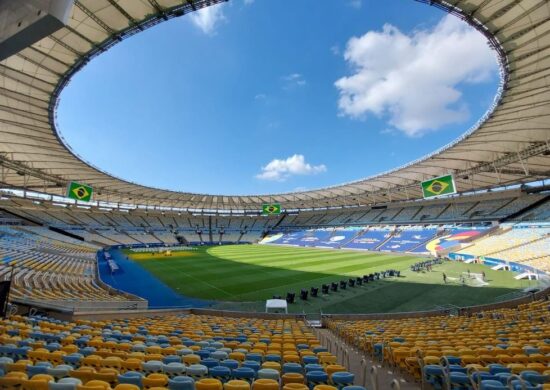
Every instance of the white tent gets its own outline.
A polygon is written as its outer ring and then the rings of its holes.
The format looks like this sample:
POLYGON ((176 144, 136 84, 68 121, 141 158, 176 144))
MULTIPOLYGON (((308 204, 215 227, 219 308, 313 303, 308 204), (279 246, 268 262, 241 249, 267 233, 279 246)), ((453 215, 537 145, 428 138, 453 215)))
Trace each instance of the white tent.
POLYGON ((288 310, 287 301, 283 299, 268 299, 270 300, 266 300, 266 313, 270 312, 270 310, 284 310, 285 313, 288 313, 288 310))

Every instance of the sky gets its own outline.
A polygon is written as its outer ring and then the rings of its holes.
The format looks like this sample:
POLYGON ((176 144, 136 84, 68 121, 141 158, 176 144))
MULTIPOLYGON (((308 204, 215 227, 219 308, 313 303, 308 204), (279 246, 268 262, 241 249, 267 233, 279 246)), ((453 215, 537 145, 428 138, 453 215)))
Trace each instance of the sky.
POLYGON ((190 192, 233 195, 278 193, 314 189, 365 178, 397 167, 434 151, 457 138, 477 122, 493 102, 500 80, 495 56, 483 36, 457 19, 431 7, 409 0, 342 0, 336 1, 296 0, 283 3, 273 0, 232 0, 226 3, 170 20, 123 41, 95 59, 75 75, 61 95, 57 118, 58 129, 72 149, 88 162, 120 178, 155 187, 190 192))

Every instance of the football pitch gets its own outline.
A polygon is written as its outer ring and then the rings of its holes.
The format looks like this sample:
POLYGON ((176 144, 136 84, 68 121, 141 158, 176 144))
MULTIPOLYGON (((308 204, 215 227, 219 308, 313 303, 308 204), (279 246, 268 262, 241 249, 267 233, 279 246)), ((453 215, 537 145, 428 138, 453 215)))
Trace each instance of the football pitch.
POLYGON ((169 257, 162 254, 135 254, 130 251, 125 251, 129 256, 146 270, 176 291, 185 296, 215 301, 214 307, 229 310, 247 310, 262 311, 266 300, 275 295, 285 297, 287 292, 296 292, 296 303, 288 306, 291 312, 322 313, 349 313, 394 312, 432 309, 442 305, 466 306, 492 302, 497 298, 526 287, 532 286, 534 282, 515 280, 513 272, 495 271, 483 265, 446 262, 433 268, 431 272, 410 272, 410 265, 426 259, 418 256, 387 253, 260 245, 228 245, 224 246, 200 247, 193 251, 175 252, 169 257), (339 291, 302 301, 298 298, 301 290, 362 275, 392 269, 403 271, 400 278, 394 277, 339 291), (485 272, 487 285, 481 286, 467 279, 464 284, 460 277, 469 270, 472 274, 485 272), (448 283, 443 283, 443 271, 448 277, 448 283))

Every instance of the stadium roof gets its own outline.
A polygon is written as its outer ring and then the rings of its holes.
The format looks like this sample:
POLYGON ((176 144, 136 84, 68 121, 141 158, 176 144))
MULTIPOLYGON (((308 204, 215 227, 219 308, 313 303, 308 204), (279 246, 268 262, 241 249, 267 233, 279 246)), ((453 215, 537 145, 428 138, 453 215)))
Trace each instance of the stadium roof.
POLYGON ((68 182, 73 180, 94 186, 94 200, 114 203, 215 210, 259 210, 264 202, 279 202, 286 209, 345 206, 421 198, 420 181, 450 173, 454 173, 458 191, 467 191, 539 180, 550 176, 550 3, 546 0, 462 0, 442 1, 416 0, 439 7, 460 17, 486 36, 489 43, 498 53, 502 74, 502 84, 494 105, 475 127, 453 142, 430 155, 393 170, 353 182, 315 190, 281 194, 232 196, 189 193, 152 188, 117 178, 84 161, 65 143, 57 131, 55 117, 59 94, 72 76, 89 61, 125 38, 161 22, 226 0, 76 0, 67 26, 16 54, 0 62, 0 182, 7 187, 24 189, 64 196, 68 182))

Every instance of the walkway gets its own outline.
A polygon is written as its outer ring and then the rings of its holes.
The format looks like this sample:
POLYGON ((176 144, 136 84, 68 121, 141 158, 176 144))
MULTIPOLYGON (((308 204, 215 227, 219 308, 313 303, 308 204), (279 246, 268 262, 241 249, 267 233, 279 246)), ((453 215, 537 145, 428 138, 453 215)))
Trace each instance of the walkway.
POLYGON ((355 375, 355 384, 364 386, 370 390, 387 390, 392 389, 391 383, 394 379, 398 381, 401 390, 421 390, 420 384, 413 381, 397 372, 392 368, 386 366, 372 360, 370 356, 347 344, 327 329, 317 329, 317 335, 322 344, 328 347, 330 352, 337 356, 339 363, 347 367, 349 371, 355 375), (373 366, 376 366, 378 374, 377 384, 373 384, 373 379, 370 373, 373 366), (349 359, 345 359, 345 348, 348 352, 349 359), (365 370, 368 374, 367 378, 365 378, 365 370), (365 366, 361 364, 363 358, 365 366))

